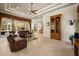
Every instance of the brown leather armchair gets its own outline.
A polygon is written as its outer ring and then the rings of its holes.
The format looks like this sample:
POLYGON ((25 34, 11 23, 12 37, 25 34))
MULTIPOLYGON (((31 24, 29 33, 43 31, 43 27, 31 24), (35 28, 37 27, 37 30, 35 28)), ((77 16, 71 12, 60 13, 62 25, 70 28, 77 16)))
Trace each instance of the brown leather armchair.
POLYGON ((9 35, 7 38, 9 43, 9 45, 11 52, 15 52, 23 49, 27 47, 27 40, 23 39, 24 40, 15 41, 14 36, 13 35, 9 35))

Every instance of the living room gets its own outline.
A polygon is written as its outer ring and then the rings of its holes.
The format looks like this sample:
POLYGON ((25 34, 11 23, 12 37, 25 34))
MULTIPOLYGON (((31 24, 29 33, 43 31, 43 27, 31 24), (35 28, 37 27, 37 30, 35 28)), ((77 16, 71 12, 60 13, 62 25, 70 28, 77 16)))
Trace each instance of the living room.
POLYGON ((78 32, 78 28, 77 24, 78 25, 77 21, 78 15, 77 9, 78 5, 77 3, 0 3, 0 51, 1 49, 0 55, 11 56, 23 56, 21 55, 26 56, 73 56, 77 53, 74 53, 74 42, 73 37, 75 32, 78 32))

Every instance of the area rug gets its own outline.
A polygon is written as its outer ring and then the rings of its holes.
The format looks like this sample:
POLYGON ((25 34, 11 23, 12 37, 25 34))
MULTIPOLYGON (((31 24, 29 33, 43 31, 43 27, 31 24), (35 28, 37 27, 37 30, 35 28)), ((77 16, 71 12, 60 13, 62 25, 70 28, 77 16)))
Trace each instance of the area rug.
POLYGON ((36 38, 30 38, 26 41, 28 42, 38 39, 36 38))

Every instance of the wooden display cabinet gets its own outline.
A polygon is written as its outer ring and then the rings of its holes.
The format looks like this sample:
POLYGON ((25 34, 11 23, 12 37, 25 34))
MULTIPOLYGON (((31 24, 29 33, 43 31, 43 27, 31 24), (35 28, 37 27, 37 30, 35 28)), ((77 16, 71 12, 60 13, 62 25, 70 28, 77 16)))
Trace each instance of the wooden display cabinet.
POLYGON ((50 27, 51 31, 50 29, 51 35, 50 33, 51 37, 50 35, 51 39, 61 40, 61 27, 60 23, 61 25, 60 21, 61 17, 61 14, 59 14, 57 15, 51 16, 50 19, 51 24, 50 27))

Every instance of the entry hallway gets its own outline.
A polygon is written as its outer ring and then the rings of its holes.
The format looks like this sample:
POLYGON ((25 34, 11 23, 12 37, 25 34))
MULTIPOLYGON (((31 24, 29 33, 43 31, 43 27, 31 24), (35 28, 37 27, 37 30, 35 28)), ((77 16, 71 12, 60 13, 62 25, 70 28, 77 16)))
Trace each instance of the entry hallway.
POLYGON ((73 46, 69 43, 62 41, 54 40, 47 38, 43 37, 43 35, 38 33, 35 33, 35 34, 38 39, 28 42, 27 48, 24 49, 20 51, 16 52, 10 52, 10 51, 7 40, 6 38, 0 38, 0 56, 73 56, 74 54, 73 46))

